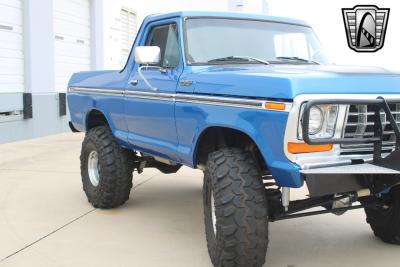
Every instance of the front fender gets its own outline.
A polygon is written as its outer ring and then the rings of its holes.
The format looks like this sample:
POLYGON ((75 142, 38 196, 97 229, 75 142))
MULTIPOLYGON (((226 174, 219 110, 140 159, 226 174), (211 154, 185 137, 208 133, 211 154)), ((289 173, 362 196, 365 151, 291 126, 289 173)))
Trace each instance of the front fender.
POLYGON ((201 135, 208 127, 222 127, 234 129, 242 132, 249 136, 257 145, 270 171, 280 186, 295 187, 301 187, 303 183, 298 166, 287 159, 284 153, 284 138, 288 114, 287 112, 270 111, 259 109, 252 109, 235 107, 188 103, 176 103, 176 122, 179 141, 178 154, 183 163, 190 166, 195 167, 196 152, 201 135))

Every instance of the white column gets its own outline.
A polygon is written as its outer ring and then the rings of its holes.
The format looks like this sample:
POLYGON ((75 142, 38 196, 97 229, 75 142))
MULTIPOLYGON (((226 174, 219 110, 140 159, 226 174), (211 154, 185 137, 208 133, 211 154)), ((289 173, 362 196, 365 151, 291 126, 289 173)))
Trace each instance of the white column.
POLYGON ((105 43, 104 34, 105 30, 104 23, 105 13, 104 4, 105 0, 92 0, 91 9, 91 31, 92 37, 91 35, 92 43, 92 69, 104 69, 105 64, 104 63, 104 41, 105 43))
POLYGON ((55 91, 54 86, 55 82, 54 73, 54 41, 53 18, 53 0, 41 0, 39 5, 38 1, 24 0, 24 36, 25 68, 25 82, 26 92, 36 93, 53 92, 55 91))

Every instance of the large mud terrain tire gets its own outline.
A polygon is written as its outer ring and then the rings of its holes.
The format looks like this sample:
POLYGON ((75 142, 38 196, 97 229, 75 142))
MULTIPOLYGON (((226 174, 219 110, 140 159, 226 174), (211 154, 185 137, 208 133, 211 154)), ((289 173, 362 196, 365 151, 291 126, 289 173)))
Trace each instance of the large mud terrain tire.
POLYGON ((80 158, 81 164, 81 174, 83 185, 83 189, 89 201, 94 207, 106 209, 118 207, 126 202, 129 198, 130 191, 132 187, 132 169, 129 163, 129 152, 120 147, 116 142, 109 128, 104 126, 100 126, 92 129, 87 133, 82 144, 81 154, 80 158))
POLYGON ((388 194, 383 196, 383 199, 385 203, 385 207, 376 209, 369 208, 365 208, 366 215, 367 217, 367 221, 370 225, 375 235, 387 243, 400 245, 400 186, 393 187, 388 194))
POLYGON ((264 265, 268 243, 268 231, 267 200, 259 169, 251 153, 235 148, 224 148, 209 155, 204 178, 203 196, 205 219, 205 226, 208 249, 213 265, 217 267, 260 267, 264 265))

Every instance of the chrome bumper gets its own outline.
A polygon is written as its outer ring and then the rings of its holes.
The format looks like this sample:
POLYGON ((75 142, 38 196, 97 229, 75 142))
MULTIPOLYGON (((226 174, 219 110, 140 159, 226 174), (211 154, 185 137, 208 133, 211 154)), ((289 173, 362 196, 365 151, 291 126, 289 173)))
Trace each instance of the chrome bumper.
POLYGON ((375 175, 379 174, 384 175, 400 175, 400 171, 383 167, 368 163, 363 163, 365 164, 360 164, 341 166, 323 168, 303 170, 300 172, 305 175, 325 175, 334 174, 338 175, 343 174, 371 174, 375 175))

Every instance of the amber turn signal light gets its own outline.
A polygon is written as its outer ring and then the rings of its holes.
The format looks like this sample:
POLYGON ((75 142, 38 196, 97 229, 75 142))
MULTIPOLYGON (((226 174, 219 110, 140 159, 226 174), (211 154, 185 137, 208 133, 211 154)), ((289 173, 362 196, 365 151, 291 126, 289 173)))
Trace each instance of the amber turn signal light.
POLYGON ((333 149, 333 145, 332 144, 316 145, 311 145, 304 143, 297 143, 289 142, 288 145, 288 152, 292 154, 310 153, 317 152, 323 152, 330 151, 333 149))
POLYGON ((268 102, 266 102, 264 106, 265 108, 266 109, 271 110, 275 110, 282 111, 286 110, 286 106, 285 103, 268 102))

